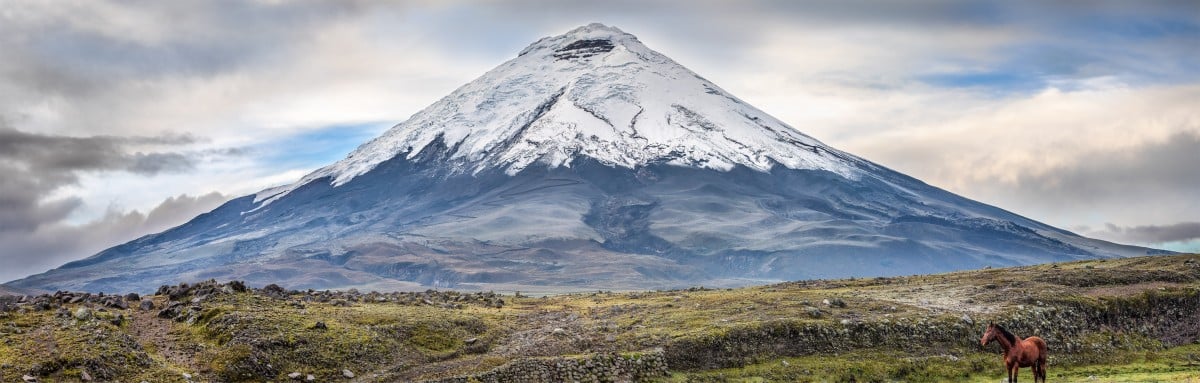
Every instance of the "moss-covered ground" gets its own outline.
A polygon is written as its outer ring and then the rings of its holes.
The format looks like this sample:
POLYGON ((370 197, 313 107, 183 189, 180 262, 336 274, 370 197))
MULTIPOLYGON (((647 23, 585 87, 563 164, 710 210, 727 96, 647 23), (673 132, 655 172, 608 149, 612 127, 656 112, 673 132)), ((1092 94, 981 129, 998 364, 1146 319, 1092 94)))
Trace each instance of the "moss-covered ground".
MULTIPOLYGON (((662 382, 763 381, 935 381, 996 382, 1004 377, 998 345, 979 346, 979 338, 988 322, 1001 323, 1019 336, 1039 335, 1050 347, 1049 381, 1139 382, 1200 380, 1200 255, 1178 255, 1067 263, 922 276, 793 282, 737 289, 693 289, 651 292, 602 292, 534 297, 480 293, 429 292, 405 294, 253 290, 215 292, 222 284, 203 291, 150 296, 154 310, 106 307, 88 302, 52 304, 50 308, 17 303, 0 313, 0 382, 20 381, 25 374, 45 382, 70 381, 171 382, 200 381, 292 381, 288 374, 313 375, 315 381, 421 381, 476 376, 513 367, 518 361, 549 360, 541 365, 586 364, 581 381, 620 381, 629 377, 662 382), (597 355, 651 355, 665 363, 669 373, 663 376, 604 374, 597 355), (159 315, 175 299, 174 311, 159 315)), ((1023 370, 1021 381, 1033 381, 1028 369, 1023 370)))

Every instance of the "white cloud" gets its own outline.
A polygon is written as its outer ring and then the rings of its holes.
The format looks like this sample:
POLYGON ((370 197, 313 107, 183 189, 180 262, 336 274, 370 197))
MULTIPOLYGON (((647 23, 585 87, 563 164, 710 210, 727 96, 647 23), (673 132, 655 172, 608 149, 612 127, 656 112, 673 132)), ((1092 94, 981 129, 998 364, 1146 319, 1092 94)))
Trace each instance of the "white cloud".
POLYGON ((997 100, 959 95, 943 98, 933 97, 910 107, 917 111, 930 111, 928 119, 893 124, 886 130, 861 132, 834 144, 948 190, 1064 227, 1120 222, 1129 225, 1171 223, 1200 215, 1200 208, 1186 179, 1178 179, 1179 173, 1195 167, 1184 158, 1167 156, 1172 144, 1189 145, 1189 137, 1200 137, 1200 110, 1194 109, 1194 100, 1200 99, 1200 85, 1135 88, 1110 87, 1072 91, 1049 89, 1037 94, 997 100), (1140 187, 1125 187, 1139 174, 1140 187), (947 117, 945 109, 957 112, 947 117))

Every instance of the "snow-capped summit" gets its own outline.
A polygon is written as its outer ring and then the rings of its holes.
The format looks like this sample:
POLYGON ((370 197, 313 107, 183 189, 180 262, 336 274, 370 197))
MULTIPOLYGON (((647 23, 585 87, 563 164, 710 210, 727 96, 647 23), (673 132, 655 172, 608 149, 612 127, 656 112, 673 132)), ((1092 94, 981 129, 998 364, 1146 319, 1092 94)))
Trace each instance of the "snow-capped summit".
POLYGON ((535 42, 512 59, 451 93, 340 160, 291 184, 235 199, 178 227, 131 241, 51 271, 10 283, 13 287, 44 290, 149 291, 160 285, 213 278, 245 280, 252 285, 280 284, 292 288, 426 289, 430 287, 535 291, 668 288, 695 285, 739 285, 791 279, 931 273, 971 268, 1147 254, 1155 251, 1093 240, 953 194, 823 144, 742 101, 616 28, 593 24, 535 42))
MULTIPOLYGON (((283 192, 328 176, 334 185, 341 185, 399 154, 411 158, 437 139, 453 150, 449 159, 458 171, 475 173, 488 168, 501 168, 511 175, 537 162, 551 167, 566 166, 579 157, 587 157, 605 164, 630 168, 656 163, 724 170, 740 165, 765 172, 778 165, 793 169, 820 169, 855 178, 855 166, 836 151, 733 96, 711 82, 639 42, 635 36, 601 24, 591 24, 557 36, 542 38, 523 50, 518 56, 467 84, 352 152, 347 158, 310 174, 283 192)), ((259 195, 266 198, 281 196, 277 189, 259 195)))

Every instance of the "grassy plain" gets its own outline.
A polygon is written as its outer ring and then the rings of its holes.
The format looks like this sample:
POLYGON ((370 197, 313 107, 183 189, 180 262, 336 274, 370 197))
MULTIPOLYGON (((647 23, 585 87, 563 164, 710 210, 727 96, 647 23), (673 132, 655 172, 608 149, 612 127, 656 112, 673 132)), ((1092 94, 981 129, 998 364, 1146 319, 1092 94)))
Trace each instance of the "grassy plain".
MULTIPOLYGON (((1180 255, 1066 263, 907 277, 804 281, 735 289, 693 289, 650 292, 595 292, 533 297, 471 292, 372 293, 303 291, 274 294, 260 290, 232 292, 215 283, 193 285, 192 291, 176 295, 176 311, 159 315, 172 299, 167 294, 151 296, 155 310, 111 308, 91 303, 57 303, 40 310, 27 303, 13 303, 0 314, 0 382, 19 381, 25 374, 45 382, 70 381, 175 382, 196 381, 292 381, 291 372, 320 381, 487 381, 498 377, 543 374, 530 380, 705 382, 811 381, 815 382, 924 381, 996 382, 1004 378, 997 345, 979 346, 979 338, 988 321, 1003 324, 1019 336, 1037 335, 1046 339, 1051 349, 1050 381, 1109 382, 1200 381, 1200 255, 1180 255)), ((1026 368, 1021 381, 1033 381, 1026 368)))

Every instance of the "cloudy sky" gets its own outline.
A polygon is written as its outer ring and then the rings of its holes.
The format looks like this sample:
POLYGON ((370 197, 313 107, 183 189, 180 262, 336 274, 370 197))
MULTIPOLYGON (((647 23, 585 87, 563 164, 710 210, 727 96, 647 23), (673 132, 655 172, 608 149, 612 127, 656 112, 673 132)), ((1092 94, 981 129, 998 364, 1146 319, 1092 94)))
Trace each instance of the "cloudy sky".
POLYGON ((0 0, 0 209, 0 282, 42 271, 146 234, 169 228, 228 199, 293 180, 348 153, 353 148, 519 52, 531 42, 593 21, 614 25, 767 112, 825 142, 965 196, 1089 236, 1177 250, 1200 250, 1200 2, 1030 2, 688 1, 377 2, 0 0))

